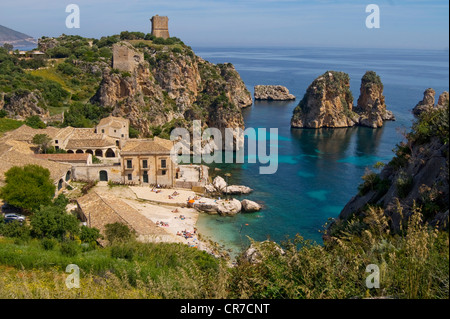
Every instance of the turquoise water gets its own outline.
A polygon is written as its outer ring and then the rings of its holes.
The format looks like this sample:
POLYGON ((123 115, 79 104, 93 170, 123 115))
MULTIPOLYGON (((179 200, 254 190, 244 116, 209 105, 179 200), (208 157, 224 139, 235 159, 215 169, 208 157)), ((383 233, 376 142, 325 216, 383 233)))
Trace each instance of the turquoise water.
POLYGON ((254 193, 236 198, 247 198, 263 204, 264 209, 257 213, 225 217, 201 215, 198 222, 199 232, 236 251, 248 244, 247 236, 257 240, 271 239, 279 242, 297 234, 321 243, 320 231, 329 218, 337 217, 342 208, 356 193, 365 169, 380 161, 386 163, 392 158, 395 145, 403 139, 401 131, 408 131, 413 117, 410 111, 423 96, 423 91, 430 86, 437 91, 436 99, 441 92, 448 89, 449 74, 448 51, 428 51, 300 48, 296 49, 233 49, 193 48, 196 53, 207 60, 216 63, 232 62, 253 95, 253 86, 260 84, 277 84, 285 86, 298 98, 294 101, 288 102, 260 101, 243 111, 246 128, 278 128, 278 171, 272 175, 259 175, 260 163, 249 163, 247 155, 245 164, 216 164, 212 167, 221 168, 220 175, 231 172, 230 183, 246 185, 254 189, 254 193), (290 129, 290 121, 293 110, 312 81, 327 70, 343 71, 350 75, 352 92, 356 103, 359 93, 360 81, 366 70, 375 70, 384 84, 384 92, 388 109, 392 110, 397 118, 396 122, 386 122, 384 128, 374 129, 360 127, 335 129, 290 129))

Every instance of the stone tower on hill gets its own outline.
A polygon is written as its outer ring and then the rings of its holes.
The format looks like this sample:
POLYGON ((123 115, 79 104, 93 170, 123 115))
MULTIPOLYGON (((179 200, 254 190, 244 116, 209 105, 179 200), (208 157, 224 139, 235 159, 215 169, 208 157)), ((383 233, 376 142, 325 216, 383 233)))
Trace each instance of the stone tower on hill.
POLYGON ((161 37, 165 39, 169 38, 170 37, 168 27, 168 17, 166 16, 161 16, 155 15, 157 16, 154 16, 150 19, 152 23, 152 29, 151 34, 157 37, 161 37))

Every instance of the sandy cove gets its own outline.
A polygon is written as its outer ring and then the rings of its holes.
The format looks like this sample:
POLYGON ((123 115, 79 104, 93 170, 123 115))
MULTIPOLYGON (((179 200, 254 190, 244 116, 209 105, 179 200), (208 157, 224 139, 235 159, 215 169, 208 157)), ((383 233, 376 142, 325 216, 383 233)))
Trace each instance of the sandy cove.
POLYGON ((100 194, 105 194, 119 198, 142 214, 144 216, 156 224, 170 235, 165 239, 168 242, 182 243, 208 252, 213 254, 213 250, 210 244, 199 240, 195 225, 198 219, 199 213, 196 209, 186 207, 188 199, 196 196, 195 192, 187 190, 175 189, 158 189, 158 192, 152 191, 152 188, 147 187, 127 186, 118 186, 110 187, 105 184, 100 183, 95 187, 95 191, 100 194), (182 235, 184 231, 188 232, 193 237, 187 238, 182 235), (172 196, 175 192, 179 194, 172 196), (161 222, 166 226, 161 226, 161 222))

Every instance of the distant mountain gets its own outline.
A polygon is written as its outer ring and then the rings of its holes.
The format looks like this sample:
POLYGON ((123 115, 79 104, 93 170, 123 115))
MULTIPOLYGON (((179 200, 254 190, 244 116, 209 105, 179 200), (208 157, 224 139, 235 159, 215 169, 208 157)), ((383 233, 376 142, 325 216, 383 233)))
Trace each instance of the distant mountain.
POLYGON ((25 34, 0 25, 0 45, 1 47, 4 43, 8 43, 13 45, 15 49, 31 49, 37 47, 37 40, 30 36, 25 34))

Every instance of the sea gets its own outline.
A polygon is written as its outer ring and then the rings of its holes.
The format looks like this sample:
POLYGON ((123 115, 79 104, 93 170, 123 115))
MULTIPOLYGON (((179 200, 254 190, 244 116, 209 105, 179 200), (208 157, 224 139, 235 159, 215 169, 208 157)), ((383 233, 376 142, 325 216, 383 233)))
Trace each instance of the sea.
POLYGON ((404 139, 404 133, 409 131, 414 118, 410 111, 423 97, 423 92, 430 87, 436 90, 436 102, 440 93, 449 89, 449 50, 371 49, 347 48, 226 48, 193 47, 196 54, 213 63, 233 63, 253 97, 254 85, 281 85, 287 87, 297 100, 288 102, 272 101, 255 101, 251 107, 242 110, 246 128, 278 128, 278 168, 275 174, 260 174, 260 162, 252 163, 211 164, 210 175, 223 175, 230 173, 229 184, 247 185, 254 190, 251 194, 233 197, 241 200, 246 198, 260 203, 264 208, 258 213, 241 213, 231 217, 201 214, 197 223, 198 230, 203 236, 220 244, 235 256, 249 245, 250 240, 261 241, 268 239, 280 243, 298 235, 321 245, 324 226, 333 218, 337 217, 344 206, 358 191, 358 186, 362 181, 361 176, 377 162, 387 163, 392 159, 394 147, 404 139), (374 70, 382 79, 387 108, 395 113, 396 121, 386 122, 382 128, 376 129, 361 127, 330 129, 294 129, 289 126, 293 111, 314 79, 328 70, 341 71, 349 74, 351 90, 356 104, 360 88, 361 78, 367 70, 374 70))

